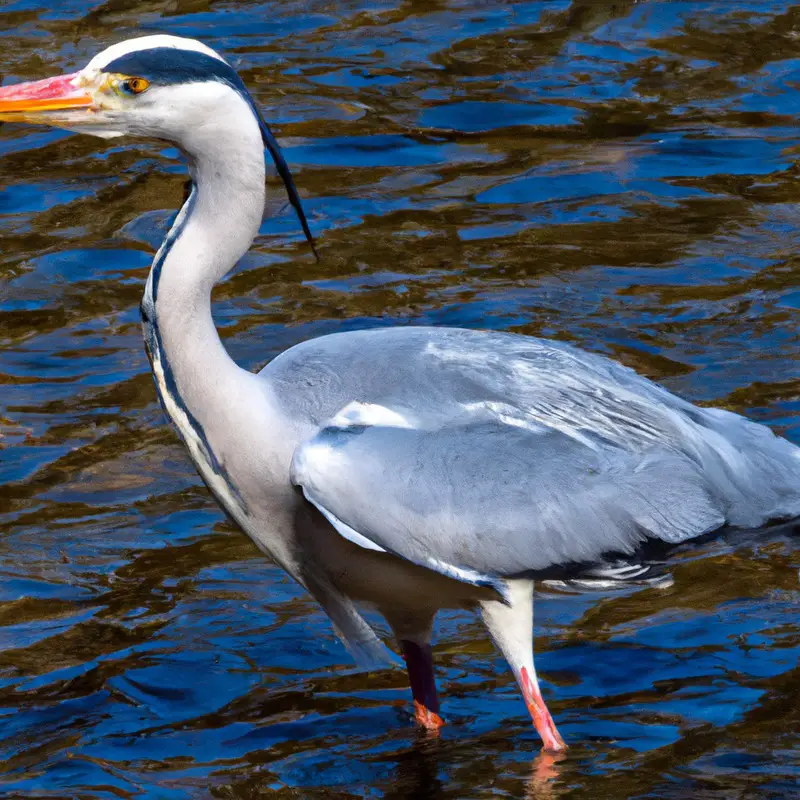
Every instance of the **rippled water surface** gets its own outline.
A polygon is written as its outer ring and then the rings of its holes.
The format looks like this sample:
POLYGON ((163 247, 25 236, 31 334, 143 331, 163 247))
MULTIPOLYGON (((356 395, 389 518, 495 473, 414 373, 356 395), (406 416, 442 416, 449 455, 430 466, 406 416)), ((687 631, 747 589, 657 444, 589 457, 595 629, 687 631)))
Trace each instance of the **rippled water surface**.
MULTIPOLYGON (((551 709, 572 748, 563 761, 545 763, 512 678, 474 618, 464 612, 441 615, 436 655, 448 726, 439 740, 420 740, 410 720, 409 690, 402 671, 358 673, 316 605, 222 518, 159 409, 142 345, 137 310, 149 262, 183 194, 184 171, 176 152, 160 143, 98 139, 6 124, 0 134, 0 794, 11 797, 86 798, 426 798, 533 797, 783 798, 800 796, 800 538, 790 533, 696 545, 675 557, 673 588, 604 595, 542 594, 536 605, 537 661, 551 709)), ((278 191, 254 248, 216 294, 215 317, 238 361, 255 369, 293 343, 334 330, 415 322, 503 329, 565 339, 619 359, 693 400, 745 412, 799 442, 800 197, 800 5, 775 0, 707 2, 432 0, 288 0, 284 2, 8 0, 0 4, 0 69, 7 83, 79 68, 104 45, 139 33, 158 31, 203 38, 235 63, 280 136, 318 238, 322 261, 314 263, 278 191)))

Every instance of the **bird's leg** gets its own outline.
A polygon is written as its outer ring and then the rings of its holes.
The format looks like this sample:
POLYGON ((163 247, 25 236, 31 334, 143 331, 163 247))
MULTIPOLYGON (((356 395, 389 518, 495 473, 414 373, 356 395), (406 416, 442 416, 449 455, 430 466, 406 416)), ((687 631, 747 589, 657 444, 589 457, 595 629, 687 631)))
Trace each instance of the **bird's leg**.
POLYGON ((557 729, 550 713, 541 695, 535 670, 531 664, 530 672, 526 666, 521 667, 520 672, 515 671, 516 677, 535 727, 542 739, 545 751, 556 753, 566 750, 566 745, 557 729))
POLYGON ((430 640, 433 614, 424 617, 418 616, 413 617, 405 616, 399 618, 395 615, 387 615, 389 621, 399 645, 406 665, 414 703, 416 721, 428 731, 437 731, 445 724, 439 714, 439 702, 436 688, 430 640))
POLYGON ((437 730, 445 724, 439 714, 439 705, 433 669, 432 654, 432 649, 429 643, 420 644, 403 638, 399 642, 406 665, 413 696, 415 711, 415 717, 418 723, 428 730, 437 730))
POLYGON ((558 732, 540 691, 533 661, 533 582, 528 580, 508 580, 510 605, 494 600, 480 602, 482 618, 496 645, 504 655, 514 673, 537 731, 542 738, 545 752, 560 752, 566 750, 566 745, 558 732))

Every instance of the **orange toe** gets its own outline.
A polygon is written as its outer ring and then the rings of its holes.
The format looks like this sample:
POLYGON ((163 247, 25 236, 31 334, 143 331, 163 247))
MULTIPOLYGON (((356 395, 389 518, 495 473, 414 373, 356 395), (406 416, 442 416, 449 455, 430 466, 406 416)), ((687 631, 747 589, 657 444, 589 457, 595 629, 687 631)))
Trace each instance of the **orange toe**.
POLYGON ((427 730, 432 731, 437 731, 446 724, 444 720, 435 712, 429 709, 420 702, 415 700, 414 703, 416 721, 427 730))

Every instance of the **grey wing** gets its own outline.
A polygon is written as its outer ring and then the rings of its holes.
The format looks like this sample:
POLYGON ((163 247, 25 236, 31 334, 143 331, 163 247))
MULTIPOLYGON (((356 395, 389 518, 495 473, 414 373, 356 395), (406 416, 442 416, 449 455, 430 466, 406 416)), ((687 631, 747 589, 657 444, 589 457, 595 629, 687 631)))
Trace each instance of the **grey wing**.
POLYGON ((353 403, 295 451, 291 479, 343 536, 366 548, 384 550, 466 582, 498 585, 498 578, 534 573, 558 566, 601 562, 608 553, 630 554, 649 537, 674 544, 720 527, 726 520, 695 463, 677 451, 661 448, 634 454, 587 435, 581 441, 560 431, 530 422, 523 425, 497 416, 468 417, 437 427, 418 427, 400 412, 380 406, 353 403))

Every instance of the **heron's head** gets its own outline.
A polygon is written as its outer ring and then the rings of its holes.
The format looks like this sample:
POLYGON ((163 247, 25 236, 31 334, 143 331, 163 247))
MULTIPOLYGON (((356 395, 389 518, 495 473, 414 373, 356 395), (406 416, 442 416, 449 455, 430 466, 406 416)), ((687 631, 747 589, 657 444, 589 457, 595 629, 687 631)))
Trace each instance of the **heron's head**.
POLYGON ((210 154, 232 137, 249 137, 268 150, 282 179, 309 241, 311 237, 290 173, 275 139, 238 74, 220 55, 199 41, 167 35, 155 35, 128 40, 114 45, 95 56, 81 71, 42 80, 0 87, 0 120, 44 124, 107 138, 126 135, 156 138, 172 142, 196 160, 210 154))

